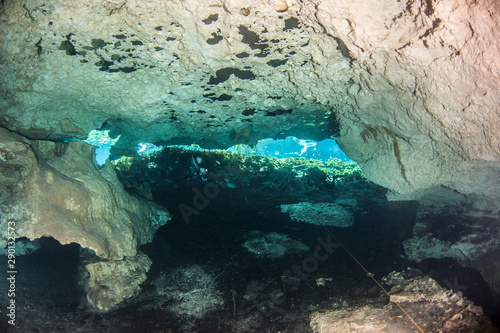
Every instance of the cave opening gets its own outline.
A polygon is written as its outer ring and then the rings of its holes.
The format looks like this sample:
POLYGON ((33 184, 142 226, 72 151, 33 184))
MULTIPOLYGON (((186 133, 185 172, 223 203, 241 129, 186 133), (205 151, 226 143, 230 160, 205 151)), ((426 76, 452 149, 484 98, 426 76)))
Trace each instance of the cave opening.
MULTIPOLYGON (((228 153, 179 150, 164 150, 154 164, 161 167, 161 160, 192 167, 179 181, 166 183, 152 191, 153 200, 173 211, 173 220, 156 232, 154 241, 142 248, 154 261, 149 276, 152 290, 166 290, 177 295, 177 299, 163 302, 164 309, 185 309, 176 314, 184 319, 176 322, 179 329, 196 318, 197 329, 242 331, 260 321, 259 328, 277 331, 292 327, 298 330, 307 330, 308 317, 311 312, 364 304, 384 305, 389 302, 388 298, 338 244, 331 248, 332 252, 324 262, 314 258, 315 251, 326 243, 333 243, 328 233, 333 233, 346 244, 357 259, 369 267, 370 273, 379 278, 396 271, 403 271, 410 267, 429 275, 445 288, 460 292, 484 308, 485 313, 495 319, 496 306, 488 286, 478 272, 450 258, 426 259, 419 263, 411 262, 405 252, 403 242, 413 236, 418 204, 413 201, 387 202, 385 189, 368 181, 360 174, 353 173, 335 179, 333 185, 318 179, 310 165, 303 173, 304 177, 289 176, 298 170, 281 165, 260 179, 254 167, 240 167, 248 163, 244 158, 235 165, 224 160, 228 153), (341 224, 325 225, 295 220, 292 214, 284 214, 286 204, 304 201, 319 202, 328 201, 350 211, 354 224, 347 227, 341 224), (207 291, 197 296, 190 295, 200 287, 191 281, 201 268, 209 281, 218 281, 217 296, 207 291), (218 167, 224 171, 213 178, 209 176, 197 178, 188 175, 196 172, 193 163, 210 170, 218 167), (164 282, 172 277, 166 272, 184 271, 186 275, 178 285, 164 282), (224 296, 229 302, 214 305, 216 298, 224 296), (203 318, 197 317, 192 311, 207 312, 203 318), (218 191, 206 185, 217 184, 218 191)), ((319 214, 321 220, 342 219, 339 215, 329 215, 324 205, 320 212, 309 209, 308 214, 319 214)), ((289 160, 305 162, 300 157, 289 160)), ((141 187, 136 184, 130 190, 141 187)))
POLYGON ((349 331, 411 332, 420 324, 423 332, 499 332, 500 323, 500 147, 498 31, 500 8, 495 1, 283 1, 76 1, 0 1, 0 72, 0 253, 9 270, 0 282, 0 332, 304 332, 325 333, 349 331))
MULTIPOLYGON (((23 265, 41 278, 36 283, 29 280, 27 293, 43 296, 43 290, 54 290, 47 302, 32 306, 39 311, 37 318, 44 318, 40 314, 52 307, 52 320, 66 316, 72 323, 79 322, 94 330, 109 328, 156 331, 160 329, 187 332, 308 331, 310 316, 313 312, 362 307, 367 304, 383 308, 390 300, 362 269, 329 235, 334 234, 378 281, 392 272, 413 268, 432 277, 444 287, 461 292, 481 306, 487 315, 494 317, 495 307, 488 287, 477 271, 463 266, 452 259, 427 259, 417 264, 407 257, 403 243, 413 236, 418 206, 415 201, 387 201, 385 189, 365 179, 358 166, 350 160, 324 158, 318 151, 341 153, 330 147, 318 149, 318 142, 289 137, 283 140, 265 139, 254 147, 237 145, 227 150, 205 150, 196 145, 163 147, 145 143, 139 144, 135 157, 113 156, 112 163, 123 185, 130 194, 148 199, 168 209, 173 219, 156 231, 153 241, 139 247, 153 262, 140 291, 108 313, 97 312, 86 305, 85 294, 78 284, 79 245, 64 245, 50 238, 41 240, 41 250, 21 258, 23 265), (306 158, 308 150, 314 158, 306 158)), ((93 142, 106 148, 113 146, 106 132, 93 135, 93 142)), ((72 327, 70 323, 63 323, 61 327, 72 327)), ((449 238, 453 231, 447 230, 449 238)))

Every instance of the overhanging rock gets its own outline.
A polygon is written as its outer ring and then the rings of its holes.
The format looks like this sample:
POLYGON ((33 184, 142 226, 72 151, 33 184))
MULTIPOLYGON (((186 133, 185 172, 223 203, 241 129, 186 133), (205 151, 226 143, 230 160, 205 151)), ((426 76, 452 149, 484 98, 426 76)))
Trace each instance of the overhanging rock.
POLYGON ((69 1, 49 0, 45 1, 4 1, 0 7, 0 23, 4 32, 0 37, 0 125, 32 138, 85 138, 89 131, 101 127, 123 134, 116 147, 131 151, 140 142, 197 143, 205 147, 226 147, 239 143, 254 143, 261 138, 291 135, 313 139, 335 136, 348 156, 358 162, 369 179, 393 191, 395 196, 441 185, 467 195, 487 209, 497 212, 500 199, 498 173, 500 169, 499 101, 500 63, 498 40, 500 7, 496 1, 378 1, 284 1, 279 6, 266 0, 247 2, 239 0, 211 1, 69 1))
MULTIPOLYGON (((106 165, 99 170, 94 164, 93 147, 82 142, 58 143, 47 141, 31 141, 0 128, 0 144, 2 177, 0 183, 3 188, 0 204, 3 221, 14 221, 17 237, 26 237, 32 240, 45 236, 51 236, 63 244, 77 243, 84 247, 92 249, 100 257, 114 260, 135 255, 139 246, 151 241, 155 230, 170 219, 170 214, 158 206, 146 201, 135 198, 126 193, 110 165, 106 165)), ((2 231, 2 243, 5 247, 6 234, 5 227, 2 231)))

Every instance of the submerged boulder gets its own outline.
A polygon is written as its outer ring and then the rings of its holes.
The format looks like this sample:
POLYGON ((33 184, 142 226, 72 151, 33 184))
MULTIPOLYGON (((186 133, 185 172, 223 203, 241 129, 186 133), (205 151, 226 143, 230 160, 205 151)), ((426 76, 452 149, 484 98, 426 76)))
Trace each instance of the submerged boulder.
POLYGON ((170 311, 178 315, 192 319, 199 319, 204 317, 207 313, 221 309, 225 304, 222 292, 217 289, 217 278, 225 271, 221 271, 217 276, 206 267, 199 265, 189 265, 176 268, 171 272, 163 271, 152 283, 156 288, 156 293, 155 300, 170 311))
MULTIPOLYGON (((24 237, 33 241, 44 236, 51 236, 62 244, 77 243, 84 248, 91 249, 101 263, 86 267, 91 276, 87 281, 88 298, 92 304, 102 310, 106 310, 131 295, 138 288, 138 284, 144 280, 146 275, 142 274, 130 280, 120 282, 119 277, 137 270, 147 271, 151 263, 150 259, 137 252, 139 246, 152 241, 154 232, 171 218, 167 211, 152 203, 129 195, 118 180, 112 167, 108 164, 98 169, 94 164, 94 147, 82 142, 58 143, 47 141, 32 141, 4 129, 0 128, 0 210, 2 221, 13 227, 17 238, 24 237)), ((18 246, 21 251, 21 244, 13 245, 7 228, 2 228, 0 236, 0 246, 18 246)))
POLYGON ((293 239, 286 235, 274 232, 266 233, 259 231, 251 231, 246 235, 247 241, 242 246, 259 258, 278 259, 288 254, 308 252, 309 247, 301 242, 293 239))
POLYGON ((140 289, 139 285, 147 279, 146 275, 153 261, 146 255, 140 251, 134 256, 124 258, 120 260, 103 260, 96 256, 90 251, 84 249, 81 251, 79 267, 79 282, 85 291, 90 304, 101 311, 107 311, 113 308, 123 301, 131 297, 140 289))

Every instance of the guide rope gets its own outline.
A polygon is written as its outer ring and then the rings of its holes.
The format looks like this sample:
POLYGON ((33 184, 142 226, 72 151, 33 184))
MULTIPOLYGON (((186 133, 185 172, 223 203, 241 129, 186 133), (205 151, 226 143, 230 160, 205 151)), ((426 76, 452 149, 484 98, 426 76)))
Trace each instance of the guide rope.
POLYGON ((324 226, 325 229, 334 239, 354 260, 367 274, 383 291, 389 298, 393 303, 397 305, 400 309, 422 333, 426 333, 423 330, 407 312, 403 309, 399 303, 395 301, 392 297, 380 283, 374 278, 373 274, 368 271, 356 258, 337 238, 332 232, 325 227, 324 226))

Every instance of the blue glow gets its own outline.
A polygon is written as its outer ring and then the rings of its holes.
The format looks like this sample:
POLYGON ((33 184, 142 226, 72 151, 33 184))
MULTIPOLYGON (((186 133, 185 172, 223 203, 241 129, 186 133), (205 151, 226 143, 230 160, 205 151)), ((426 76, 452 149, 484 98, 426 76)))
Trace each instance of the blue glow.
POLYGON ((109 136, 109 130, 94 130, 89 133, 89 137, 83 142, 85 142, 98 147, 95 152, 96 164, 100 166, 104 165, 110 154, 110 150, 113 145, 117 142, 120 136, 114 139, 109 136))
POLYGON ((326 139, 322 141, 306 140, 293 137, 288 137, 285 139, 280 139, 276 140, 272 139, 264 139, 259 141, 253 150, 250 146, 244 145, 238 145, 228 148, 228 151, 241 154, 248 156, 253 155, 257 155, 269 157, 285 158, 290 157, 303 157, 309 159, 315 159, 325 161, 333 158, 337 158, 348 162, 352 162, 339 147, 335 140, 331 139, 326 139))
POLYGON ((157 146, 153 144, 149 143, 140 143, 138 144, 137 153, 140 155, 149 156, 154 153, 159 151, 163 150, 164 146, 157 146))
MULTIPOLYGON (((294 137, 288 137, 284 139, 275 140, 270 138, 261 140, 253 147, 244 144, 240 144, 230 147, 226 151, 247 156, 252 156, 256 155, 268 157, 284 158, 293 157, 297 158, 300 157, 325 161, 335 158, 348 162, 352 162, 340 148, 334 139, 326 139, 321 141, 307 140, 294 137)), ((140 143, 137 149, 138 155, 149 156, 154 152, 161 151, 164 147, 158 146, 148 143, 140 143)), ((205 149, 195 144, 189 145, 175 145, 167 146, 167 148, 178 148, 193 151, 225 151, 221 149, 205 149)))

